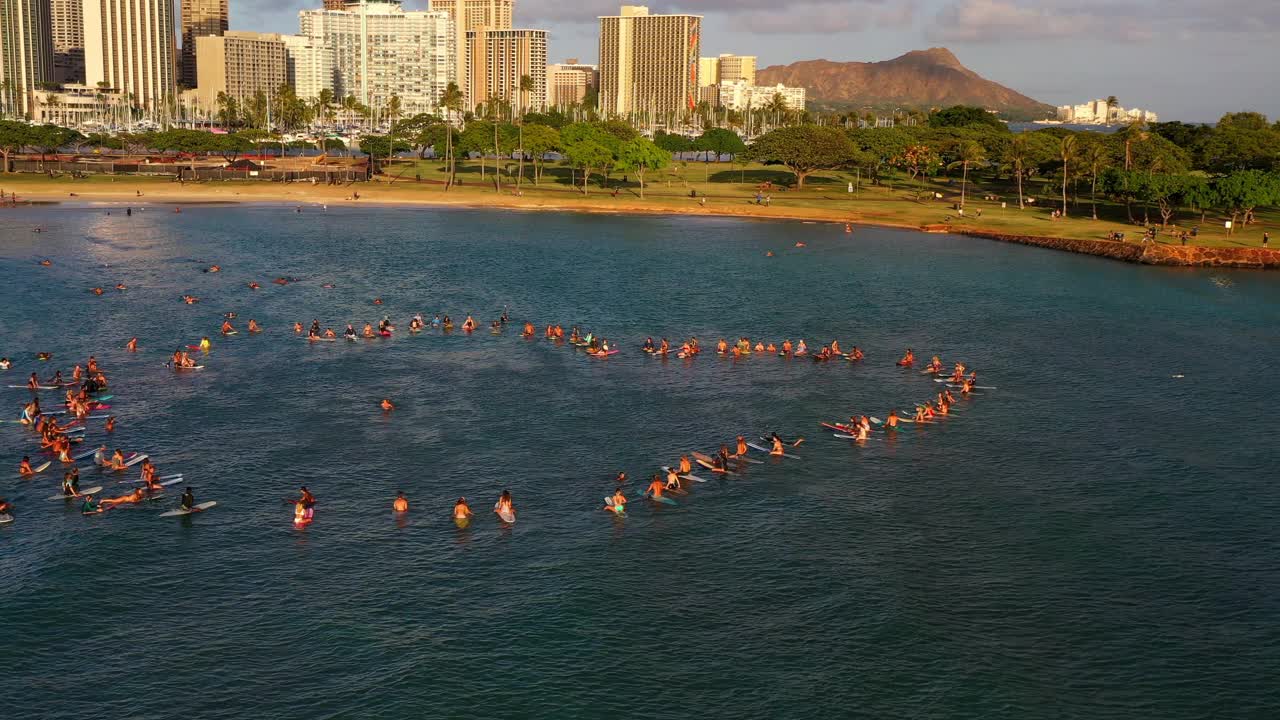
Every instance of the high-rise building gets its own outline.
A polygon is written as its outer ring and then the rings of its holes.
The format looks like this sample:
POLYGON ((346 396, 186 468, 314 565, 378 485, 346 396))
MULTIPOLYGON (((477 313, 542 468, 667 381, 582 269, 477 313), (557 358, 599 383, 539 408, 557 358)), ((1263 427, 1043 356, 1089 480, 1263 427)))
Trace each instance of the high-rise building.
POLYGON ((544 110, 547 103, 547 31, 518 29, 498 30, 486 29, 467 32, 465 56, 467 108, 472 109, 483 103, 488 104, 496 100, 505 103, 518 112, 522 110, 544 110), (529 76, 533 86, 531 90, 520 91, 521 79, 529 76))
POLYGON ((176 94, 175 31, 172 0, 97 0, 84 2, 84 17, 86 84, 93 87, 103 83, 108 87, 133 96, 138 106, 146 110, 157 111, 176 94))
POLYGON ((800 111, 805 110, 806 100, 806 89, 802 87, 788 87, 781 84, 774 86, 754 86, 743 80, 725 81, 712 88, 704 88, 704 90, 714 90, 715 100, 710 102, 710 93, 704 96, 713 106, 739 111, 765 108, 777 97, 781 97, 782 104, 789 110, 800 111))
POLYGON ((712 57, 703 57, 699 59, 699 82, 700 86, 710 86, 719 84, 719 59, 712 57))
POLYGON ((309 100, 319 97, 322 90, 334 91, 334 72, 333 49, 322 42, 305 36, 293 35, 281 35, 280 39, 284 42, 287 67, 287 81, 299 98, 309 100))
POLYGON ((328 10, 344 10, 348 0, 324 0, 323 5, 323 9, 328 10))
POLYGON ((564 108, 582 104, 591 92, 598 87, 598 70, 596 65, 579 64, 576 58, 571 58, 560 64, 549 65, 547 69, 548 101, 549 106, 564 108))
POLYGON ((54 57, 54 81, 63 84, 84 82, 84 43, 83 4, 82 0, 50 0, 51 31, 54 57))
POLYGON ((223 93, 243 104, 260 92, 269 98, 288 80, 285 44, 280 35, 239 31, 229 31, 223 34, 199 36, 195 38, 195 54, 198 71, 196 90, 199 104, 206 109, 217 108, 217 97, 223 93))
POLYGON ((599 54, 600 60, 600 109, 603 114, 616 116, 642 114, 658 121, 663 115, 691 110, 697 105, 701 16, 689 15, 651 15, 646 6, 622 6, 619 16, 600 16, 599 54))
POLYGON ((197 87, 198 64, 195 39, 202 36, 221 36, 228 31, 228 0, 181 0, 181 34, 182 38, 181 69, 180 84, 190 88, 197 87))
POLYGON ((487 29, 505 30, 513 28, 514 0, 430 0, 430 10, 447 13, 454 24, 457 69, 456 74, 457 81, 465 96, 469 89, 466 85, 468 72, 466 54, 467 33, 487 29))
POLYGON ((717 75, 714 83, 705 82, 702 84, 717 84, 740 81, 744 81, 749 85, 755 86, 756 78, 757 56, 744 56, 729 54, 722 54, 714 59, 717 66, 717 75))
POLYGON ((0 83, 0 107, 6 115, 31 116, 36 92, 41 84, 53 81, 54 65, 49 8, 49 0, 5 0, 0 6, 0 83))
POLYGON ((386 106, 391 96, 399 97, 403 115, 434 112, 447 83, 456 81, 457 60, 453 24, 447 13, 434 11, 404 11, 399 0, 351 3, 343 11, 305 10, 299 13, 301 34, 332 48, 334 68, 334 93, 339 98, 354 96, 360 103, 375 109, 386 106))

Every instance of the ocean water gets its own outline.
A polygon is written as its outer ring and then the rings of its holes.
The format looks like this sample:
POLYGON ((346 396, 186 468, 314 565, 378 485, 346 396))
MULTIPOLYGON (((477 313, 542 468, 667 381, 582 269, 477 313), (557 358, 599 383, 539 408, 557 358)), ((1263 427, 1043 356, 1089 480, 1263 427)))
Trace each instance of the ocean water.
MULTIPOLYGON (((376 207, 218 206, 134 209, 111 206, 0 209, 0 354, 15 358, 6 385, 97 355, 113 383, 114 437, 92 425, 88 440, 150 453, 162 473, 183 472, 212 512, 187 519, 157 518, 178 496, 92 518, 52 501, 58 476, 4 480, 0 493, 16 503, 15 522, 0 527, 0 666, 6 718, 609 718, 1276 718, 1280 702, 1280 545, 1275 402, 1280 395, 1280 274, 1151 268, 966 238, 824 224, 376 207), (772 430, 807 437, 794 460, 768 461, 735 478, 698 484, 674 508, 635 500, 624 520, 600 510, 617 471, 629 472, 633 497, 646 476, 685 452, 772 430), (334 326, 441 312, 487 322, 507 307, 513 320, 595 330, 623 352, 605 361, 517 333, 397 334, 390 340, 309 344, 292 334, 293 321, 334 326), (859 446, 833 438, 818 421, 906 408, 938 391, 928 377, 893 366, 905 347, 970 364, 993 389, 961 403, 948 421, 859 446), (663 361, 637 351, 645 336, 688 337, 856 343, 868 356, 860 365, 762 357, 663 361), (202 372, 175 374, 163 366, 170 352, 207 334, 215 343, 202 372), (318 497, 315 523, 295 530, 287 500, 305 483, 318 497), (509 487, 520 517, 502 528, 487 508, 509 487), (467 496, 478 518, 463 532, 448 517, 455 498, 467 496), (389 508, 398 489, 409 495, 413 511, 398 519, 389 508), (233 310, 241 335, 216 337, 222 314, 233 310), (256 337, 242 331, 251 316, 267 329, 256 337)), ((0 450, 10 467, 37 448, 23 429, 0 425, 0 450)), ((82 486, 126 487, 86 466, 82 486)), ((6 417, 16 417, 26 391, 10 388, 6 417)))

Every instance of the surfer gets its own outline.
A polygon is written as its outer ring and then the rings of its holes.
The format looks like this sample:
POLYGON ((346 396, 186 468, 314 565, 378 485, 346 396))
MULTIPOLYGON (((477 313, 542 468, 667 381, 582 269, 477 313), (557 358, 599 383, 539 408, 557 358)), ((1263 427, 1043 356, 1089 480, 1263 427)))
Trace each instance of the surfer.
POLYGON ((303 331, 303 327, 301 322, 295 321, 294 326, 294 330, 295 334, 301 334, 303 331))
POLYGON ((619 486, 624 484, 629 480, 625 472, 619 472, 615 479, 615 483, 619 486))
POLYGON ((896 410, 891 410, 886 418, 885 423, 886 428, 894 429, 898 428, 899 418, 896 410))
POLYGON ((141 482, 143 482, 148 490, 158 490, 162 488, 157 481, 157 470, 148 457, 142 461, 141 468, 141 482))
POLYGON ((221 326, 220 332, 224 335, 228 335, 235 332, 234 328, 229 320, 224 320, 221 326))
POLYGON ((648 353, 653 353, 655 349, 653 338, 647 337, 642 347, 642 351, 648 353))
POLYGON ((393 512, 402 513, 409 511, 409 504, 407 499, 402 491, 398 491, 397 496, 393 502, 393 512))
POLYGON ((106 466, 108 469, 117 471, 126 469, 123 455, 120 449, 116 448, 106 466))
POLYGON ((804 442, 804 438, 800 437, 793 441, 788 441, 782 438, 775 432, 771 434, 771 440, 777 441, 792 447, 797 447, 804 442))
POLYGON ((515 513, 510 492, 509 490, 504 489, 501 494, 495 506, 495 512, 500 516, 508 513, 514 520, 515 513))
POLYGON ((82 503, 81 510, 82 514, 88 515, 101 513, 102 509, 99 503, 95 500, 93 495, 84 495, 84 502, 82 503))
POLYGON ((351 324, 348 324, 344 332, 344 337, 348 340, 353 341, 357 338, 356 332, 351 324))
POLYGON ((769 455, 776 456, 781 456, 785 454, 781 440, 775 435, 772 440, 772 448, 769 455))
POLYGON ((914 354, 911 348, 907 348, 904 355, 897 363, 897 365, 905 367, 914 363, 915 359, 914 354))
POLYGON ((470 519, 473 513, 466 501, 465 497, 460 497, 455 504, 452 512, 453 518, 457 521, 470 519))
POLYGON ((655 474, 653 477, 651 482, 644 492, 644 495, 655 498, 660 498, 665 488, 665 485, 660 476, 655 474))
POLYGON ((32 391, 36 391, 40 388, 38 377, 36 372, 32 372, 26 384, 27 389, 32 391))
POLYGON ((19 466, 19 474, 23 477, 28 477, 35 474, 30 462, 29 456, 23 456, 19 466))
POLYGON ((863 359, 864 355, 858 346, 854 346, 852 350, 846 356, 849 361, 858 361, 863 359))
POLYGON ((11 365, 11 361, 6 357, 2 357, 4 358, 0 358, 0 370, 6 370, 10 369, 11 365))
POLYGON ((336 335, 335 331, 331 328, 325 328, 323 335, 323 339, 330 340, 336 340, 336 335))
POLYGON ((389 399, 385 398, 380 403, 381 409, 385 411, 390 411, 395 409, 394 405, 389 399))
POLYGON ((9 512, 14 509, 14 505, 5 498, 0 498, 0 514, 4 514, 9 512))
POLYGON ((248 323, 248 332, 253 333, 258 333, 263 332, 261 328, 257 323, 255 319, 250 319, 248 323))
MULTIPOLYGON (((478 325, 472 316, 468 315, 464 321, 462 327, 463 331, 468 332, 474 331, 478 325)), ((533 325, 526 326, 531 329, 533 325)), ((531 337, 532 332, 528 333, 531 337)))
POLYGON ((795 356, 802 356, 807 355, 808 352, 806 343, 804 339, 801 339, 796 346, 795 351, 795 356))
POLYGON ((192 512, 197 512, 195 505, 195 500, 193 492, 191 488, 187 486, 182 495, 180 501, 180 508, 185 511, 192 512))
POLYGON ((627 500, 623 492, 621 487, 615 489, 615 493, 609 498, 610 503, 611 504, 604 509, 617 513, 621 513, 625 507, 627 500))
POLYGON ((682 455, 679 462, 679 469, 681 474, 688 475, 692 470, 692 465, 688 455, 682 455))
POLYGON ((101 501, 100 505, 103 510, 112 507, 123 504, 135 504, 140 502, 146 497, 143 488, 138 488, 127 494, 114 498, 109 498, 101 501))
POLYGON ((680 478, 674 468, 668 468, 665 489, 676 491, 680 491, 682 490, 680 478))
POLYGON ((62 483, 62 493, 68 497, 76 497, 79 493, 79 477, 78 468, 73 467, 65 473, 62 483))
POLYGON ((127 351, 132 352, 136 352, 137 348, 137 337, 132 337, 128 342, 126 346, 127 351))

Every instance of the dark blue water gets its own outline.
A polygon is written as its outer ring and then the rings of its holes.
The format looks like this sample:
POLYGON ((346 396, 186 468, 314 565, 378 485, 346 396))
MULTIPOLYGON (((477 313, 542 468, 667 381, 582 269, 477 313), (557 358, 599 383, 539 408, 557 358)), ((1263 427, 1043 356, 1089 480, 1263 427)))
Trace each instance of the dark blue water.
MULTIPOLYGON (((794 717, 1031 718, 1271 718, 1280 704, 1280 546, 1275 403, 1280 394, 1280 275, 1147 268, 1032 248, 945 236, 808 224, 382 208, 222 207, 135 211, 64 208, 4 210, 0 220, 0 351, 16 360, 5 384, 97 355, 114 383, 115 447, 150 452, 163 474, 183 471, 215 511, 186 520, 157 518, 175 499, 89 518, 51 501, 57 476, 3 482, 17 521, 0 528, 0 674, 7 718, 794 717), (638 479, 681 453, 768 429, 809 438, 792 459, 755 466, 742 478, 698 484, 678 508, 635 503, 624 520, 598 509, 619 469, 638 479), (440 312, 487 321, 507 307, 517 322, 580 324, 624 349, 607 362, 519 336, 399 334, 389 341, 309 345, 291 333, 293 320, 333 325, 440 312), (880 416, 937 392, 930 379, 892 365, 904 347, 973 365, 994 390, 964 402, 946 423, 857 447, 829 436, 816 423, 858 411, 880 416), (688 335, 859 344, 868 360, 825 365, 767 357, 664 362, 635 351, 645 335, 688 335), (265 334, 216 340, 203 372, 175 375, 162 366, 172 348, 214 334, 225 311, 262 322, 265 334), (320 498, 313 526, 295 531, 287 499, 304 483, 320 498), (505 530, 485 511, 504 487, 512 489, 520 520, 505 530), (448 518, 458 495, 472 499, 478 521, 461 533, 448 518), (414 503, 407 519, 389 512, 397 489, 414 503), (131 289, 95 298, 88 288, 122 281, 131 289), (268 281, 282 274, 304 280, 282 288, 268 281), (141 352, 122 351, 134 334, 141 352)), ((35 447, 18 425, 0 425, 0 451, 10 467, 35 447)), ((88 469, 83 484, 122 487, 88 469)), ((6 390, 12 418, 25 391, 6 390)))

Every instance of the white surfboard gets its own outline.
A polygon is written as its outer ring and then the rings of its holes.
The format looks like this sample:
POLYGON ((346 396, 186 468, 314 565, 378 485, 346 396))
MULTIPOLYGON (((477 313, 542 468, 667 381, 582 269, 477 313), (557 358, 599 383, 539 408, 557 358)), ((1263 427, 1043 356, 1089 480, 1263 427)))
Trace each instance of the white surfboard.
MULTIPOLYGON (((180 473, 158 477, 156 482, 163 484, 171 480, 180 480, 184 479, 184 474, 180 473)), ((133 479, 131 480, 124 480, 120 481, 121 484, 126 483, 140 484, 144 482, 140 479, 133 479)))
POLYGON ((141 462, 150 456, 146 454, 138 454, 133 457, 124 463, 125 468, 131 467, 136 464, 141 462))
MULTIPOLYGON (((763 446, 747 442, 748 447, 749 447, 771 455, 773 454, 771 450, 763 446)), ((783 452, 781 456, 784 457, 794 459, 798 459, 800 457, 783 452)))
POLYGON ((495 511, 503 522, 513 525, 516 520, 514 512, 507 508, 499 509, 497 505, 495 505, 495 511))
POLYGON ((48 469, 52 463, 52 461, 47 461, 40 465, 33 468, 33 472, 37 474, 41 473, 48 469))
MULTIPOLYGON (((701 483, 707 482, 706 480, 691 474, 678 474, 677 477, 701 483)), ((664 473, 670 473, 670 468, 666 466, 662 466, 661 469, 664 473)))
POLYGON ((196 513, 205 511, 217 505, 217 501, 206 501, 195 505, 192 509, 184 509, 180 508, 160 514, 159 517, 174 517, 190 515, 196 513))
POLYGON ((4 514, 0 514, 0 524, 12 523, 14 519, 11 515, 4 514))
POLYGON ((49 497, 48 500, 53 501, 78 499, 88 495, 95 495, 104 489, 100 486, 96 486, 91 488, 81 489, 77 495, 65 495, 60 493, 49 497))

